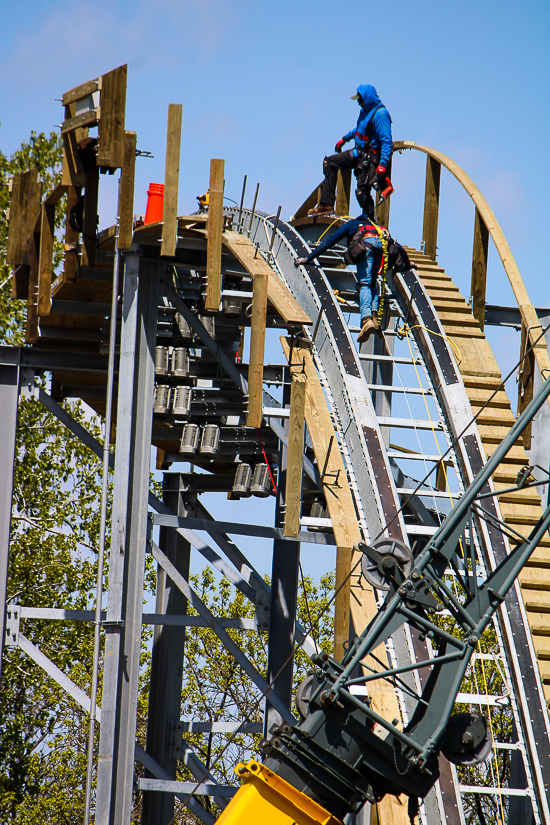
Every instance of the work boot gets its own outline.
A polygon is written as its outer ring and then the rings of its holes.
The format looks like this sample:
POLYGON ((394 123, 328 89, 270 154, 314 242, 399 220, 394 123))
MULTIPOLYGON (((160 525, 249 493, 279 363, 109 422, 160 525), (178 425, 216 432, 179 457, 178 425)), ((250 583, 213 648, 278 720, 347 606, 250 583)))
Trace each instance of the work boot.
POLYGON ((334 205, 320 203, 318 205, 308 212, 308 216, 313 216, 311 217, 327 214, 334 213, 334 205))
POLYGON ((358 343, 361 344, 367 341, 371 333, 372 332, 379 328, 377 324, 371 315, 361 319, 361 330, 358 336, 358 343))

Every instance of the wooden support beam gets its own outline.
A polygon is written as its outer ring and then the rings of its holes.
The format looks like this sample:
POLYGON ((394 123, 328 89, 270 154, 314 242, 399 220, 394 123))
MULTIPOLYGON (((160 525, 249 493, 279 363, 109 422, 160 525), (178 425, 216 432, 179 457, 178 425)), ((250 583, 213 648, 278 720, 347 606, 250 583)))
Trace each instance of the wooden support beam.
MULTIPOLYGON (((79 128, 62 134, 63 144, 62 183, 69 186, 81 187, 85 185, 85 175, 79 153, 77 147, 78 142, 88 136, 88 128, 79 128)), ((65 115, 66 119, 70 118, 76 112, 76 103, 72 102, 65 105, 65 115)))
POLYGON ((79 254, 78 249, 79 233, 70 226, 69 220, 70 212, 76 204, 80 196, 80 188, 72 186, 67 190, 65 241, 65 249, 63 279, 63 283, 75 283, 78 269, 78 260, 79 254))
POLYGON ((94 167, 86 171, 85 176, 86 182, 85 186, 82 243, 83 245, 81 262, 82 266, 95 266, 95 259, 97 243, 98 205, 99 168, 94 167))
MULTIPOLYGON (((168 115, 167 138, 163 208, 163 219, 161 256, 175 256, 177 242, 177 207, 179 175, 182 115, 182 104, 169 104, 168 115)), ((222 172, 222 209, 223 207, 223 170, 222 172)), ((221 268, 221 239, 220 241, 220 270, 221 268)))
POLYGON ((480 324, 481 330, 484 330, 484 323, 486 287, 489 231, 479 211, 476 206, 475 214, 474 235, 472 261, 471 292, 472 300, 472 311, 474 316, 480 324))
POLYGON ((222 239, 224 244, 245 268, 254 279, 258 273, 266 273, 268 278, 268 301, 289 326, 311 325, 312 321, 304 311, 283 282, 259 254, 251 241, 243 235, 237 232, 229 231, 223 234, 222 239))
POLYGON ((30 243, 36 217, 41 205, 41 185, 38 180, 38 169, 35 168, 14 176, 11 183, 11 192, 8 235, 6 254, 6 263, 13 266, 22 265, 30 265, 31 252, 30 243))
POLYGON ((98 140, 97 163, 98 167, 117 168, 122 167, 124 156, 124 140, 127 73, 127 65, 123 65, 102 76, 101 81, 100 104, 101 109, 98 128, 98 140))
POLYGON ((39 252, 38 293, 38 316, 42 316, 49 315, 51 308, 51 292, 53 272, 53 249, 55 214, 55 204, 49 204, 44 202, 42 206, 42 211, 39 252))
MULTIPOLYGON (((518 402, 517 411, 519 416, 533 399, 534 391, 535 354, 532 347, 524 359, 529 344, 530 344, 525 324, 522 324, 521 335, 520 356, 523 360, 519 368, 518 389, 518 402)), ((527 451, 531 449, 532 427, 532 421, 528 425, 524 430, 520 441, 527 451)))
POLYGON ((39 248, 40 238, 39 234, 33 233, 31 238, 30 255, 30 262, 29 285, 27 300, 27 314, 25 340, 25 344, 34 344, 38 338, 38 294, 39 272, 39 248))
POLYGON ((207 231, 207 257, 206 270, 207 286, 205 308, 206 312, 218 312, 221 299, 221 253, 223 220, 224 159, 212 159, 210 167, 209 200, 207 231))
POLYGON ((125 131, 124 155, 120 178, 118 208, 119 222, 118 250, 127 250, 131 247, 133 236, 133 210, 134 200, 135 166, 137 139, 137 132, 125 131))
POLYGON ((344 169, 342 170, 338 170, 337 183, 336 203, 335 208, 335 215, 338 217, 346 217, 350 215, 351 184, 352 180, 352 169, 344 169))
POLYGON ((306 217, 309 211, 319 203, 323 182, 320 183, 313 191, 299 208, 293 216, 293 220, 306 217))
POLYGON ((424 254, 435 261, 437 256, 437 242, 440 188, 441 163, 430 156, 427 156, 424 211, 423 229, 423 233, 422 237, 424 246, 424 254))
POLYGON ((297 537, 300 530, 300 523, 302 487, 303 453, 304 447, 306 384, 307 380, 305 374, 294 372, 292 378, 290 405, 290 417, 289 421, 285 500, 286 506, 283 535, 289 537, 297 537))
POLYGON ((263 376, 268 289, 268 275, 264 271, 254 276, 251 322, 249 366, 248 379, 248 401, 247 426, 259 428, 262 420, 263 398, 263 376))
MULTIPOLYGON (((336 570, 335 632, 334 655, 339 661, 344 653, 344 645, 349 641, 352 549, 361 538, 361 534, 343 460, 341 454, 323 390, 311 354, 308 342, 295 341, 292 350, 292 362, 303 366, 306 382, 305 419, 312 442, 318 467, 323 470, 322 486, 333 527, 337 547, 336 570)), ((290 354, 290 339, 280 338, 288 361, 290 354)), ((301 373, 302 367, 291 367, 291 374, 301 373)))
POLYGON ((41 200, 42 186, 38 179, 38 168, 14 176, 11 185, 11 198, 10 202, 8 236, 6 255, 6 262, 13 267, 11 297, 17 299, 26 299, 28 294, 30 269, 32 254, 33 231, 37 216, 41 208, 41 200))

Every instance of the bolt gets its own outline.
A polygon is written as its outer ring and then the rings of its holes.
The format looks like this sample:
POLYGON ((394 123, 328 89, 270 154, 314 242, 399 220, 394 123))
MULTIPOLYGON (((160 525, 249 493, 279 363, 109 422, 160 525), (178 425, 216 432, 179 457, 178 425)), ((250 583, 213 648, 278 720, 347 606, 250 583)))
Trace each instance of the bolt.
POLYGON ((255 771, 258 769, 258 765, 254 762, 251 762, 249 768, 250 766, 250 770, 255 771))
POLYGON ((462 739, 462 743, 467 746, 468 746, 472 745, 474 741, 474 737, 472 733, 468 731, 467 731, 463 734, 462 739))
POLYGON ((399 593, 402 595, 406 595, 407 593, 407 592, 406 588, 402 586, 402 587, 399 588, 399 593))
POLYGON ((243 775, 247 772, 247 768, 243 765, 242 765, 238 767, 238 774, 242 776, 243 775))
POLYGON ((411 577, 413 580, 417 580, 420 578, 420 574, 416 571, 413 571, 411 577))

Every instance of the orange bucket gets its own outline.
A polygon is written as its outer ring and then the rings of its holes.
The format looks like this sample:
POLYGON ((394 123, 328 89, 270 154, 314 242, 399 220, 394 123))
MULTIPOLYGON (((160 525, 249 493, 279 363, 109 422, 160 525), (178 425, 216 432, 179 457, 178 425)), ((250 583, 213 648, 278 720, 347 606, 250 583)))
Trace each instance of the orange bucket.
POLYGON ((144 224, 149 224, 163 221, 163 210, 164 184, 150 183, 148 191, 148 199, 145 217, 144 224))

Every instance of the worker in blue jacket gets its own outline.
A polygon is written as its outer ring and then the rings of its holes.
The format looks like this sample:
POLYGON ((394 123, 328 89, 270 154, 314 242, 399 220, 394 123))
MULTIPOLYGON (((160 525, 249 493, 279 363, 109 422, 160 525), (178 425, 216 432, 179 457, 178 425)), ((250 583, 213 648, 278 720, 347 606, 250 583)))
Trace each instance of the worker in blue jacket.
POLYGON ((361 109, 357 122, 357 126, 341 138, 335 146, 335 154, 325 157, 323 164, 323 171, 325 176, 319 204, 308 215, 318 215, 333 212, 336 193, 337 175, 339 169, 354 169, 357 180, 357 188, 356 195, 363 212, 374 218, 374 203, 371 193, 371 188, 385 179, 393 148, 391 125, 391 118, 388 111, 381 101, 373 85, 366 84, 358 86, 356 94, 351 98, 357 100, 361 109), (353 138, 355 144, 353 149, 342 152, 342 147, 353 138))
POLYGON ((307 265, 341 240, 345 238, 350 241, 361 227, 367 249, 365 256, 355 262, 357 270, 357 288, 359 294, 361 329, 357 339, 360 344, 366 341, 372 332, 378 332, 380 328, 377 315, 379 306, 379 299, 377 287, 377 278, 383 264, 383 247, 379 231, 387 235, 387 231, 382 227, 376 228, 373 222, 367 214, 363 214, 356 218, 349 220, 341 226, 323 242, 316 247, 308 256, 295 259, 294 266, 307 265))

